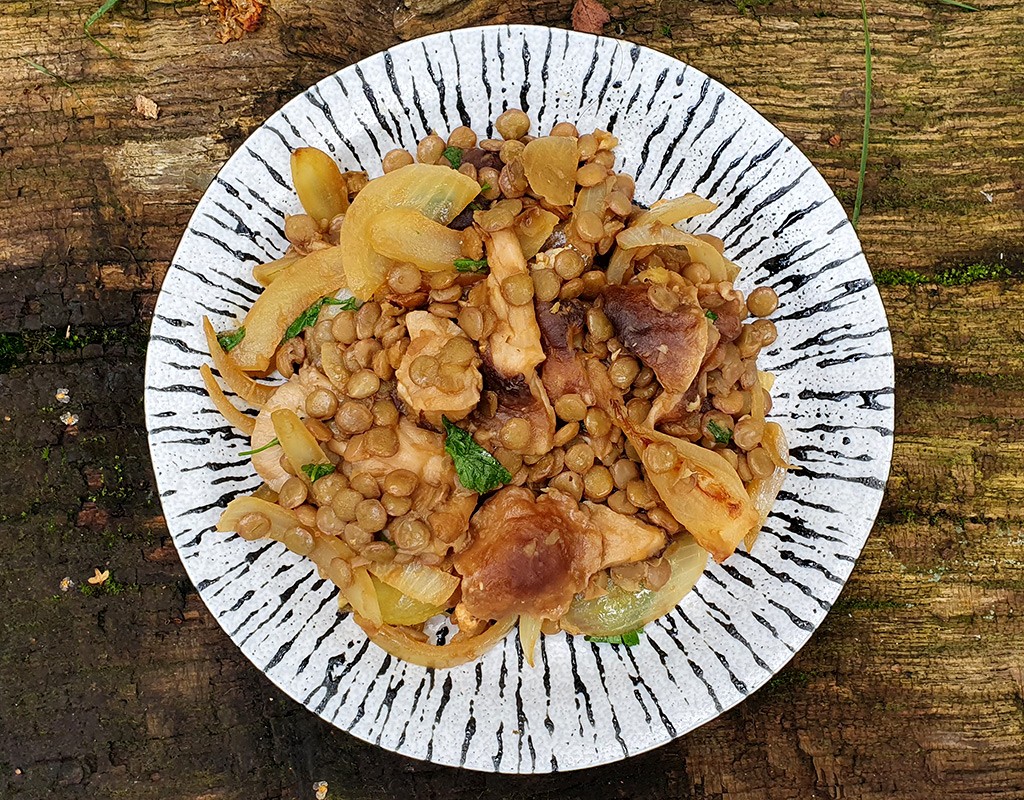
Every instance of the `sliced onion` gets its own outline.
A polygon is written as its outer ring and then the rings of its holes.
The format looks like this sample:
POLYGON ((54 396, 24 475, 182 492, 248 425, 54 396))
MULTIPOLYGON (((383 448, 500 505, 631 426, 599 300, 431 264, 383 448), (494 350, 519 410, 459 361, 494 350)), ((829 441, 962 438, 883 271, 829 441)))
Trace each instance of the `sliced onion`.
POLYGON ((643 212, 636 217, 634 224, 643 225, 657 220, 667 225, 673 225, 685 219, 709 213, 717 208, 718 204, 692 193, 687 193, 681 197, 669 200, 662 200, 653 204, 650 210, 643 212))
POLYGON ((342 591, 355 613, 364 618, 373 625, 383 625, 381 610, 375 587, 371 577, 365 566, 352 569, 352 577, 351 584, 342 591))
POLYGON ((353 619, 367 634, 371 641, 393 656, 405 661, 433 669, 447 669, 475 660, 505 637, 516 623, 516 616, 508 617, 495 623, 483 633, 474 637, 460 638, 440 646, 420 641, 410 636, 405 628, 387 625, 374 625, 356 612, 353 619))
POLYGON ((392 262, 372 248, 371 228, 381 211, 393 208, 414 209, 435 222, 446 225, 466 207, 481 190, 476 180, 446 166, 419 164, 411 164, 370 181, 353 200, 345 216, 341 231, 342 240, 345 244, 344 268, 350 289, 356 297, 368 301, 384 283, 386 270, 392 262))
POLYGON ((748 551, 752 548, 772 508, 784 482, 788 469, 789 448, 782 427, 776 423, 771 422, 766 424, 761 444, 768 452, 775 464, 774 472, 763 478, 756 478, 747 484, 747 490, 758 517, 758 522, 743 539, 748 551))
POLYGON ((230 389, 250 405, 261 408, 269 401, 276 388, 257 383, 246 375, 230 358, 220 345, 213 327, 208 318, 203 316, 203 328, 210 354, 213 361, 222 378, 230 389))
POLYGON ((543 198, 550 204, 566 206, 573 203, 576 182, 575 177, 579 161, 577 139, 570 137, 548 136, 536 138, 527 144, 522 155, 522 161, 527 181, 535 194, 543 198))
POLYGON ((324 151, 311 147, 301 147, 293 151, 291 157, 291 173, 294 187, 305 212, 319 224, 323 226, 336 216, 345 212, 348 207, 348 187, 334 159, 324 151))
POLYGON ((297 476, 310 486, 312 482, 302 469, 306 465, 330 465, 330 461, 317 441, 312 435, 295 412, 285 407, 272 412, 271 417, 276 436, 297 476))
POLYGON ((253 278, 264 287, 269 287, 277 277, 281 275, 285 268, 298 261, 301 257, 299 254, 291 254, 267 263, 255 266, 252 271, 253 278))
POLYGON ((534 665, 534 652, 541 633, 542 618, 534 615, 521 615, 519 619, 519 636, 522 649, 527 662, 532 668, 534 665))
POLYGON ((411 208, 394 208, 381 211, 370 226, 370 245, 381 255, 392 260, 411 263, 423 271, 434 272, 454 269, 454 261, 462 256, 461 232, 441 224, 411 208))
POLYGON ((648 478, 669 511, 696 539, 699 544, 706 549, 720 562, 726 559, 756 522, 756 515, 746 490, 735 469, 721 455, 693 443, 667 435, 645 425, 637 425, 630 421, 620 399, 611 403, 612 414, 646 464, 647 447, 657 441, 669 444, 676 450, 677 462, 673 469, 660 473, 648 467, 648 478))
POLYGON ((649 246, 680 246, 685 247, 692 261, 706 264, 711 274, 711 282, 727 280, 728 274, 723 257, 713 245, 690 234, 659 222, 655 221, 645 225, 633 225, 617 234, 616 241, 619 247, 629 250, 649 246))
POLYGON ((200 368, 200 372, 209 396, 215 407, 230 424, 247 435, 251 436, 256 423, 255 419, 243 413, 232 404, 225 395, 214 377, 209 365, 203 364, 200 368))
POLYGON ((534 206, 525 211, 517 218, 515 228, 525 259, 531 259, 538 253, 551 236, 559 221, 558 216, 538 206, 534 206))
POLYGON ((245 336, 229 355, 239 368, 247 372, 265 372, 288 327, 319 298, 334 294, 345 285, 345 273, 342 266, 342 247, 336 246, 313 252, 284 268, 272 283, 258 296, 242 322, 246 330, 245 336))
POLYGON ((315 548, 315 540, 312 534, 302 529, 298 518, 294 513, 274 503, 252 496, 238 497, 231 502, 222 514, 215 529, 222 532, 233 531, 249 541, 259 538, 244 534, 239 529, 239 522, 246 515, 256 513, 265 517, 270 523, 270 530, 261 538, 270 538, 281 542, 298 555, 309 556, 315 548))
POLYGON ((673 609, 693 587, 705 569, 708 553, 698 545, 692 537, 684 534, 675 539, 665 551, 664 557, 671 566, 671 577, 658 591, 644 589, 633 594, 613 585, 605 595, 587 601, 578 596, 560 621, 561 627, 570 634, 582 634, 594 636, 614 636, 641 628, 648 623, 663 616, 673 609))
POLYGON ((606 272, 608 283, 614 285, 624 284, 628 278, 637 251, 628 249, 619 246, 614 248, 611 254, 608 267, 606 272))
POLYGON ((443 606, 423 603, 410 597, 374 576, 372 578, 380 607, 383 623, 391 625, 418 625, 439 614, 443 611, 443 606))
POLYGON ((442 606, 449 600, 459 583, 459 578, 442 570, 416 562, 400 565, 392 563, 386 564, 376 562, 369 567, 374 576, 415 600, 429 605, 442 606))

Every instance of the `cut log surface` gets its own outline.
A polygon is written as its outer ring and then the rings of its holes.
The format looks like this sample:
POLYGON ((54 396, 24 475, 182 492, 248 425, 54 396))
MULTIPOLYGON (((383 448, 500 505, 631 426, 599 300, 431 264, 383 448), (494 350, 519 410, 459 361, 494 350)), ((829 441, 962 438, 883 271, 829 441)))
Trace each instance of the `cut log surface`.
MULTIPOLYGON (((929 0, 869 2, 875 74, 870 156, 859 232, 890 317, 897 363, 896 440, 892 476, 878 523, 838 603, 811 641, 768 686, 720 718, 671 744, 626 762, 572 774, 515 778, 463 772, 407 760, 338 732, 280 693, 246 660, 211 618, 186 577, 159 513, 143 426, 142 381, 146 330, 159 287, 189 214, 219 167, 249 133, 289 98, 331 72, 403 39, 462 26, 510 21, 568 26, 572 2, 549 0, 275 0, 259 30, 222 45, 202 4, 125 0, 90 28, 113 57, 82 32, 100 0, 7 0, 0 8, 0 453, 9 478, 0 486, 0 797, 201 800, 313 798, 315 781, 327 781, 331 798, 719 798, 1024 799, 1024 182, 1024 5, 1010 0, 976 0, 977 14, 929 0), (110 570, 114 584, 83 593, 95 567, 110 570), (156 120, 135 111, 137 94, 157 103, 156 120)), ((849 0, 751 0, 692 2, 620 0, 605 31, 676 55, 728 85, 794 140, 852 210, 862 135, 864 59, 860 4, 849 0)))

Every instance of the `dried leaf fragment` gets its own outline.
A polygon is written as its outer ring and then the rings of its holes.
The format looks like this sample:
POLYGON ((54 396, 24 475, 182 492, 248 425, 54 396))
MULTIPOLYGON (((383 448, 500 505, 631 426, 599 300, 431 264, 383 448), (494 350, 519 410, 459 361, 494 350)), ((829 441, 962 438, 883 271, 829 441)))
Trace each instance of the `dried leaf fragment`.
POLYGON ((572 25, 574 30, 587 33, 602 34, 603 26, 611 20, 610 14, 598 0, 576 0, 572 13, 572 25))
POLYGON ((841 137, 838 133, 831 136, 828 140, 828 144, 833 147, 838 147, 842 141, 841 137))
POLYGON ((145 119, 157 119, 159 114, 159 108, 155 101, 143 95, 140 94, 135 96, 134 105, 134 111, 145 119))
POLYGON ((98 568, 94 568, 94 576, 88 578, 88 583, 95 586, 103 585, 110 577, 110 570, 105 570, 101 572, 98 568))
POLYGON ((256 30, 260 25, 262 14, 266 4, 260 0, 202 0, 203 5, 208 7, 217 14, 219 19, 218 38, 221 43, 225 43, 242 38, 244 34, 256 30))

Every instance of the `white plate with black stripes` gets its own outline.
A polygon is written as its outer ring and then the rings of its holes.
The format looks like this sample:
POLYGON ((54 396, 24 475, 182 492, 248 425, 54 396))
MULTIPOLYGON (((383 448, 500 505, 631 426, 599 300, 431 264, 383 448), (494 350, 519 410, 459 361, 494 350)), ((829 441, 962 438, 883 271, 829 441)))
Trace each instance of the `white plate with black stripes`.
POLYGON ((499 26, 444 33, 403 44, 325 78, 272 115, 229 160, 197 206, 167 275, 156 307, 147 361, 145 399, 150 445, 167 524, 189 575, 219 623, 250 660, 284 691, 339 729, 413 758, 485 771, 531 773, 577 769, 615 761, 661 745, 716 717, 763 685, 806 642, 836 600, 872 527, 889 471, 893 423, 893 360, 885 314, 853 228, 827 184, 795 146, 737 96, 689 65, 627 42, 541 27, 499 26), (301 210, 288 178, 290 149, 308 144, 330 151, 344 167, 380 175, 380 156, 393 147, 410 148, 433 128, 444 132, 462 124, 493 136, 492 120, 508 107, 524 108, 541 131, 561 120, 612 130, 619 138, 620 168, 635 175, 641 202, 696 191, 720 204, 692 228, 724 238, 727 255, 743 266, 739 285, 768 284, 779 292, 778 341, 763 357, 763 368, 777 374, 772 417, 785 427, 796 467, 752 552, 738 552, 723 565, 712 565, 677 609, 648 627, 638 647, 598 645, 560 635, 543 638, 536 668, 527 667, 514 635, 475 664, 437 672, 397 661, 372 645, 350 620, 338 617, 335 590, 307 562, 276 543, 250 542, 212 530, 225 503, 261 483, 241 452, 249 443, 222 420, 202 390, 198 367, 207 359, 200 319, 207 314, 219 329, 233 326, 257 295, 250 268, 284 253, 283 218, 301 210))

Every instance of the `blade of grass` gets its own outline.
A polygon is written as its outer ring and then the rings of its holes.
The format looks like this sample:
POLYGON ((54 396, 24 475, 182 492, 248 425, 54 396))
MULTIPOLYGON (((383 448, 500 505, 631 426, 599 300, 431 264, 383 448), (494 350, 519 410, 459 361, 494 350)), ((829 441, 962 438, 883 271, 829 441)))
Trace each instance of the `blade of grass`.
POLYGON ((74 97, 80 102, 84 102, 81 97, 72 85, 67 80, 53 72, 44 66, 24 56, 19 56, 19 58, 35 70, 50 78, 62 86, 70 90, 74 97))
POLYGON ((861 1, 865 48, 865 109, 862 147, 858 183, 852 221, 853 227, 857 226, 860 216, 867 165, 869 145, 872 90, 872 54, 870 40, 868 17, 866 7, 866 0, 861 1))
POLYGON ((949 6, 972 12, 978 12, 981 10, 974 6, 955 0, 937 0, 940 4, 949 6))
POLYGON ((110 49, 96 38, 91 32, 91 27, 105 15, 114 9, 120 2, 120 0, 105 0, 102 4, 87 20, 84 26, 85 33, 88 38, 112 56, 116 55, 110 49))

